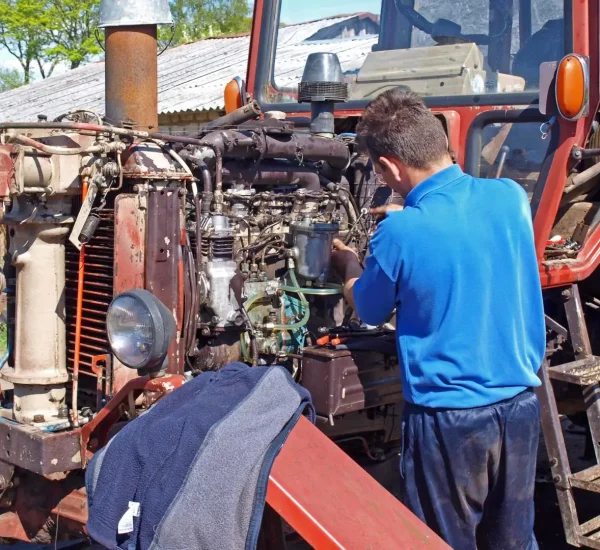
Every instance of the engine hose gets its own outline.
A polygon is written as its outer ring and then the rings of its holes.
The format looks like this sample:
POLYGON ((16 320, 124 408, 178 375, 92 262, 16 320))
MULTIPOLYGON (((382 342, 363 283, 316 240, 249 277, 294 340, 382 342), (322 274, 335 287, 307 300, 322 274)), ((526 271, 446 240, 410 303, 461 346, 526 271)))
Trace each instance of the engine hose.
MULTIPOLYGON (((263 326, 267 329, 274 331, 290 331, 299 329, 303 327, 307 324, 310 317, 310 308, 302 289, 298 285, 296 277, 293 271, 289 271, 290 277, 294 286, 288 288, 299 295, 300 299, 305 311, 302 319, 296 323, 290 324, 274 324, 268 323, 263 326)), ((268 297, 266 293, 258 293, 251 298, 244 306, 247 312, 260 299, 268 297)), ((326 291, 330 289, 322 289, 326 291)))
POLYGON ((306 295, 331 296, 342 294, 344 289, 339 285, 331 285, 330 288, 299 288, 288 286, 284 286, 278 287, 286 292, 299 293, 306 295))
POLYGON ((293 270, 289 270, 289 274, 293 285, 292 287, 299 297, 305 311, 302 319, 295 323, 287 325, 275 325, 267 324, 267 328, 268 328, 274 331, 283 331, 296 330, 302 328, 308 323, 310 316, 310 309, 309 304, 302 290, 299 286, 296 276, 293 270))

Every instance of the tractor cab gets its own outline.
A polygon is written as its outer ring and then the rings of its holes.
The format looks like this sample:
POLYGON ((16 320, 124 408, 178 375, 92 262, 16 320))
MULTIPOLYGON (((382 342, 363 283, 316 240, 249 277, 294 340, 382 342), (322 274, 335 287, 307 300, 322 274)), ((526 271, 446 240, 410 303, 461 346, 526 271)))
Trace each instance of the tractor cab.
MULTIPOLYGON (((520 117, 518 128, 501 114, 488 113, 473 126, 472 122, 476 115, 510 106, 522 109, 537 104, 541 64, 557 62, 572 50, 572 6, 570 0, 393 0, 352 2, 337 0, 310 11, 294 0, 256 2, 256 11, 249 88, 265 111, 276 110, 298 115, 311 110, 308 105, 298 102, 298 87, 308 55, 315 52, 334 53, 339 58, 349 95, 337 108, 345 113, 359 113, 371 99, 388 89, 397 87, 418 93, 440 117, 448 132, 452 150, 466 171, 485 177, 507 176, 523 185, 532 199, 550 143, 539 127, 548 119, 535 110, 520 117), (473 143, 465 144, 471 127, 473 143)), ((352 131, 352 120, 338 116, 339 132, 352 131)))

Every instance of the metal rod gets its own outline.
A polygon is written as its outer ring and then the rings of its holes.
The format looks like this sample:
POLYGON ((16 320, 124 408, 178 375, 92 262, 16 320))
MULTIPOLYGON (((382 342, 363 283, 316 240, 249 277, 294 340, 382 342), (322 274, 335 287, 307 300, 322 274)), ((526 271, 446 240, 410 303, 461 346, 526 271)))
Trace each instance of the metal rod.
POLYGON ((32 147, 50 155, 77 155, 89 153, 107 153, 113 150, 119 149, 119 145, 125 148, 125 145, 121 143, 117 144, 106 144, 91 146, 86 148, 78 147, 71 148, 51 146, 47 145, 21 134, 11 135, 10 139, 32 147))
MULTIPOLYGON (((77 296, 75 338, 74 355, 74 359, 72 381, 72 404, 71 417, 74 428, 79 426, 78 409, 78 381, 80 362, 81 334, 82 330, 83 294, 85 267, 85 243, 82 244, 79 255, 77 296)), ((88 176, 82 176, 82 204, 85 200, 88 189, 88 176)))

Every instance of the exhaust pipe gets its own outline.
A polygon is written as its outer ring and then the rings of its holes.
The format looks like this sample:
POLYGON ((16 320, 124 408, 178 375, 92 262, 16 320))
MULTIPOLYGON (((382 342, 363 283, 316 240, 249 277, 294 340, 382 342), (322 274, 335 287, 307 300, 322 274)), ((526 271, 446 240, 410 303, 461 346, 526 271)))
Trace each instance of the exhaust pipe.
POLYGON ((115 126, 131 125, 136 129, 145 130, 158 127, 158 80, 157 57, 157 25, 162 24, 174 24, 167 0, 101 0, 99 28, 105 28, 105 111, 107 121, 115 126))

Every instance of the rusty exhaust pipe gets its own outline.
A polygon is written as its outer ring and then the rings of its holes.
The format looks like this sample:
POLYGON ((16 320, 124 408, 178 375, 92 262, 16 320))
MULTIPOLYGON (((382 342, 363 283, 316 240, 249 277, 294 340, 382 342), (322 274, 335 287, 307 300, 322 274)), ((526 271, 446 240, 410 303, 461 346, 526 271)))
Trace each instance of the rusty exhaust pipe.
POLYGON ((102 0, 100 8, 100 18, 99 27, 105 29, 105 114, 108 122, 114 125, 130 124, 137 129, 158 128, 158 78, 157 55, 157 25, 162 24, 174 24, 167 0, 102 0))

